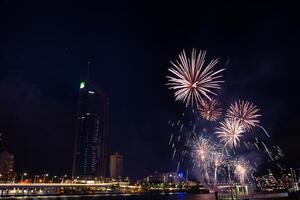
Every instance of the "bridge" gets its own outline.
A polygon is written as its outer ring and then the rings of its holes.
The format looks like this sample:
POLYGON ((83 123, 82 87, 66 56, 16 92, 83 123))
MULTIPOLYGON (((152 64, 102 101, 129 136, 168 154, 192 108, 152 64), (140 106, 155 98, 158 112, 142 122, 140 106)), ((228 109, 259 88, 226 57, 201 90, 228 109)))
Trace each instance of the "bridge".
POLYGON ((68 193, 68 194, 93 193, 109 193, 112 191, 111 187, 117 187, 121 190, 130 189, 136 189, 138 186, 129 186, 129 182, 100 182, 98 183, 0 183, 0 196, 20 196, 27 195, 25 196, 36 195, 56 195, 68 193))

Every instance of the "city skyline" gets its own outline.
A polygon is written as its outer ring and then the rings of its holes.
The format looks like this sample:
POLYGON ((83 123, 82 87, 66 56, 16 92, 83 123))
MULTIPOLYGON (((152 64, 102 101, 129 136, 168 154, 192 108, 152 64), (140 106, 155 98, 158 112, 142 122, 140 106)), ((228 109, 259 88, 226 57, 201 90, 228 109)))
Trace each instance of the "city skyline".
MULTIPOLYGON (((90 78, 105 90, 110 100, 109 129, 109 154, 118 150, 126 159, 125 176, 142 177, 155 171, 165 172, 176 171, 177 163, 172 160, 172 151, 168 144, 171 133, 168 122, 179 120, 186 106, 174 101, 173 94, 166 85, 170 60, 175 60, 179 52, 184 48, 188 53, 194 48, 208 51, 208 60, 219 57, 220 67, 225 67, 224 77, 225 81, 220 94, 225 106, 239 99, 247 99, 262 108, 263 118, 261 122, 271 135, 271 141, 282 148, 286 156, 284 160, 285 166, 300 167, 299 161, 295 158, 300 156, 297 150, 299 138, 298 116, 299 108, 296 103, 299 102, 297 77, 298 77, 296 42, 298 31, 289 32, 287 4, 266 4, 246 3, 246 5, 203 2, 191 5, 171 4, 140 3, 132 4, 121 3, 116 6, 109 3, 76 3, 71 7, 66 3, 55 3, 43 4, 2 2, 1 13, 3 25, 0 40, 2 44, 0 62, 1 69, 0 80, 0 129, 3 139, 2 146, 15 156, 16 171, 26 171, 71 174, 74 144, 78 94, 80 83, 85 77, 87 62, 90 61, 90 78), (198 12, 199 7, 207 8, 198 12), (177 15, 181 10, 184 15, 177 15)), ((202 125, 208 125, 204 120, 202 125)))

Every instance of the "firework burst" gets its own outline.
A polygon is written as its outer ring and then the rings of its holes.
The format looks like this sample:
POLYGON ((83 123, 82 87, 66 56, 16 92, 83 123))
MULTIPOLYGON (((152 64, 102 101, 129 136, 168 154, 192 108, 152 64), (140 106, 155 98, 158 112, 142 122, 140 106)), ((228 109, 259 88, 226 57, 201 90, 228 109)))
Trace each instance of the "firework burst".
POLYGON ((238 147, 240 142, 240 137, 242 137, 244 132, 244 128, 243 127, 239 122, 238 120, 227 118, 224 122, 220 122, 220 128, 219 126, 216 130, 217 137, 224 143, 224 147, 229 146, 227 147, 233 148, 238 147))
POLYGON ((192 53, 190 58, 187 57, 184 49, 179 55, 179 60, 176 60, 176 62, 170 62, 174 66, 168 69, 172 74, 172 76, 167 76, 169 88, 175 91, 175 97, 176 101, 179 100, 185 102, 186 106, 191 105, 195 105, 199 104, 204 97, 210 99, 211 99, 210 95, 217 95, 213 90, 220 89, 220 83, 225 82, 219 79, 223 76, 219 74, 226 69, 222 69, 215 71, 211 69, 218 63, 218 59, 214 59, 206 66, 204 66, 205 60, 206 51, 200 51, 197 57, 196 49, 192 49, 192 53))
POLYGON ((211 100, 207 99, 202 100, 198 106, 198 110, 199 110, 201 116, 205 119, 211 121, 215 121, 221 116, 222 112, 222 108, 220 106, 220 102, 217 100, 213 98, 211 100))
POLYGON ((205 138, 201 136, 197 137, 195 137, 192 141, 190 145, 192 152, 192 156, 194 159, 194 164, 196 164, 198 166, 204 165, 202 164, 209 158, 208 154, 212 149, 211 145, 208 139, 205 138))
POLYGON ((210 163, 210 153, 212 152, 213 148, 209 140, 201 136, 196 136, 198 137, 194 137, 189 145, 191 149, 191 154, 194 165, 201 169, 204 173, 206 181, 207 180, 209 180, 209 175, 208 170, 210 163))
POLYGON ((234 166, 235 170, 234 171, 235 174, 238 178, 241 184, 244 184, 245 180, 245 178, 248 179, 248 175, 252 174, 254 170, 254 169, 251 165, 249 161, 246 161, 239 159, 236 162, 235 160, 234 166))
POLYGON ((212 152, 212 157, 211 157, 214 170, 214 177, 215 185, 218 181, 217 177, 218 169, 219 167, 224 164, 224 155, 221 153, 220 153, 216 148, 214 152, 212 152))
POLYGON ((258 117, 262 116, 261 115, 257 113, 260 111, 254 104, 247 101, 239 100, 230 105, 229 109, 227 111, 226 115, 228 118, 232 118, 237 120, 244 128, 247 132, 248 131, 253 127, 257 126, 259 122, 258 117))
POLYGON ((230 105, 229 109, 227 111, 226 116, 229 118, 233 118, 239 121, 240 124, 244 127, 245 131, 249 131, 254 127, 259 127, 265 133, 267 137, 271 137, 270 136, 266 130, 260 125, 259 124, 259 119, 258 119, 261 115, 257 113, 260 111, 254 104, 247 101, 239 100, 230 105))

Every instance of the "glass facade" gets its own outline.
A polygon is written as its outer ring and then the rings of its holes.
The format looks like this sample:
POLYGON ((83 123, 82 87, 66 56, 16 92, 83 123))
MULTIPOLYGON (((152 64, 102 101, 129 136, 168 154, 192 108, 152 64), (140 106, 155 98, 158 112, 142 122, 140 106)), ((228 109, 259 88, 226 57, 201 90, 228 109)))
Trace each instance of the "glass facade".
POLYGON ((75 139, 74 152, 73 169, 72 173, 73 177, 78 176, 87 178, 90 177, 92 178, 97 177, 105 177, 107 154, 107 139, 108 117, 108 105, 109 107, 108 99, 104 92, 100 88, 90 81, 80 83, 79 97, 75 139))

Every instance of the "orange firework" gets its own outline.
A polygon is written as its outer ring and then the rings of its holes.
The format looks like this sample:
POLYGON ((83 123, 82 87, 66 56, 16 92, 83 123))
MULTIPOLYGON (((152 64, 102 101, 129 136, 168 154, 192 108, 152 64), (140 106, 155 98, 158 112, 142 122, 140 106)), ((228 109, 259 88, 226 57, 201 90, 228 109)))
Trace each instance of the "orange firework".
POLYGON ((205 119, 211 121, 215 121, 221 116, 222 112, 222 108, 220 106, 220 102, 217 100, 212 98, 211 100, 207 99, 205 99, 198 105, 198 109, 200 113, 201 116, 205 119))

